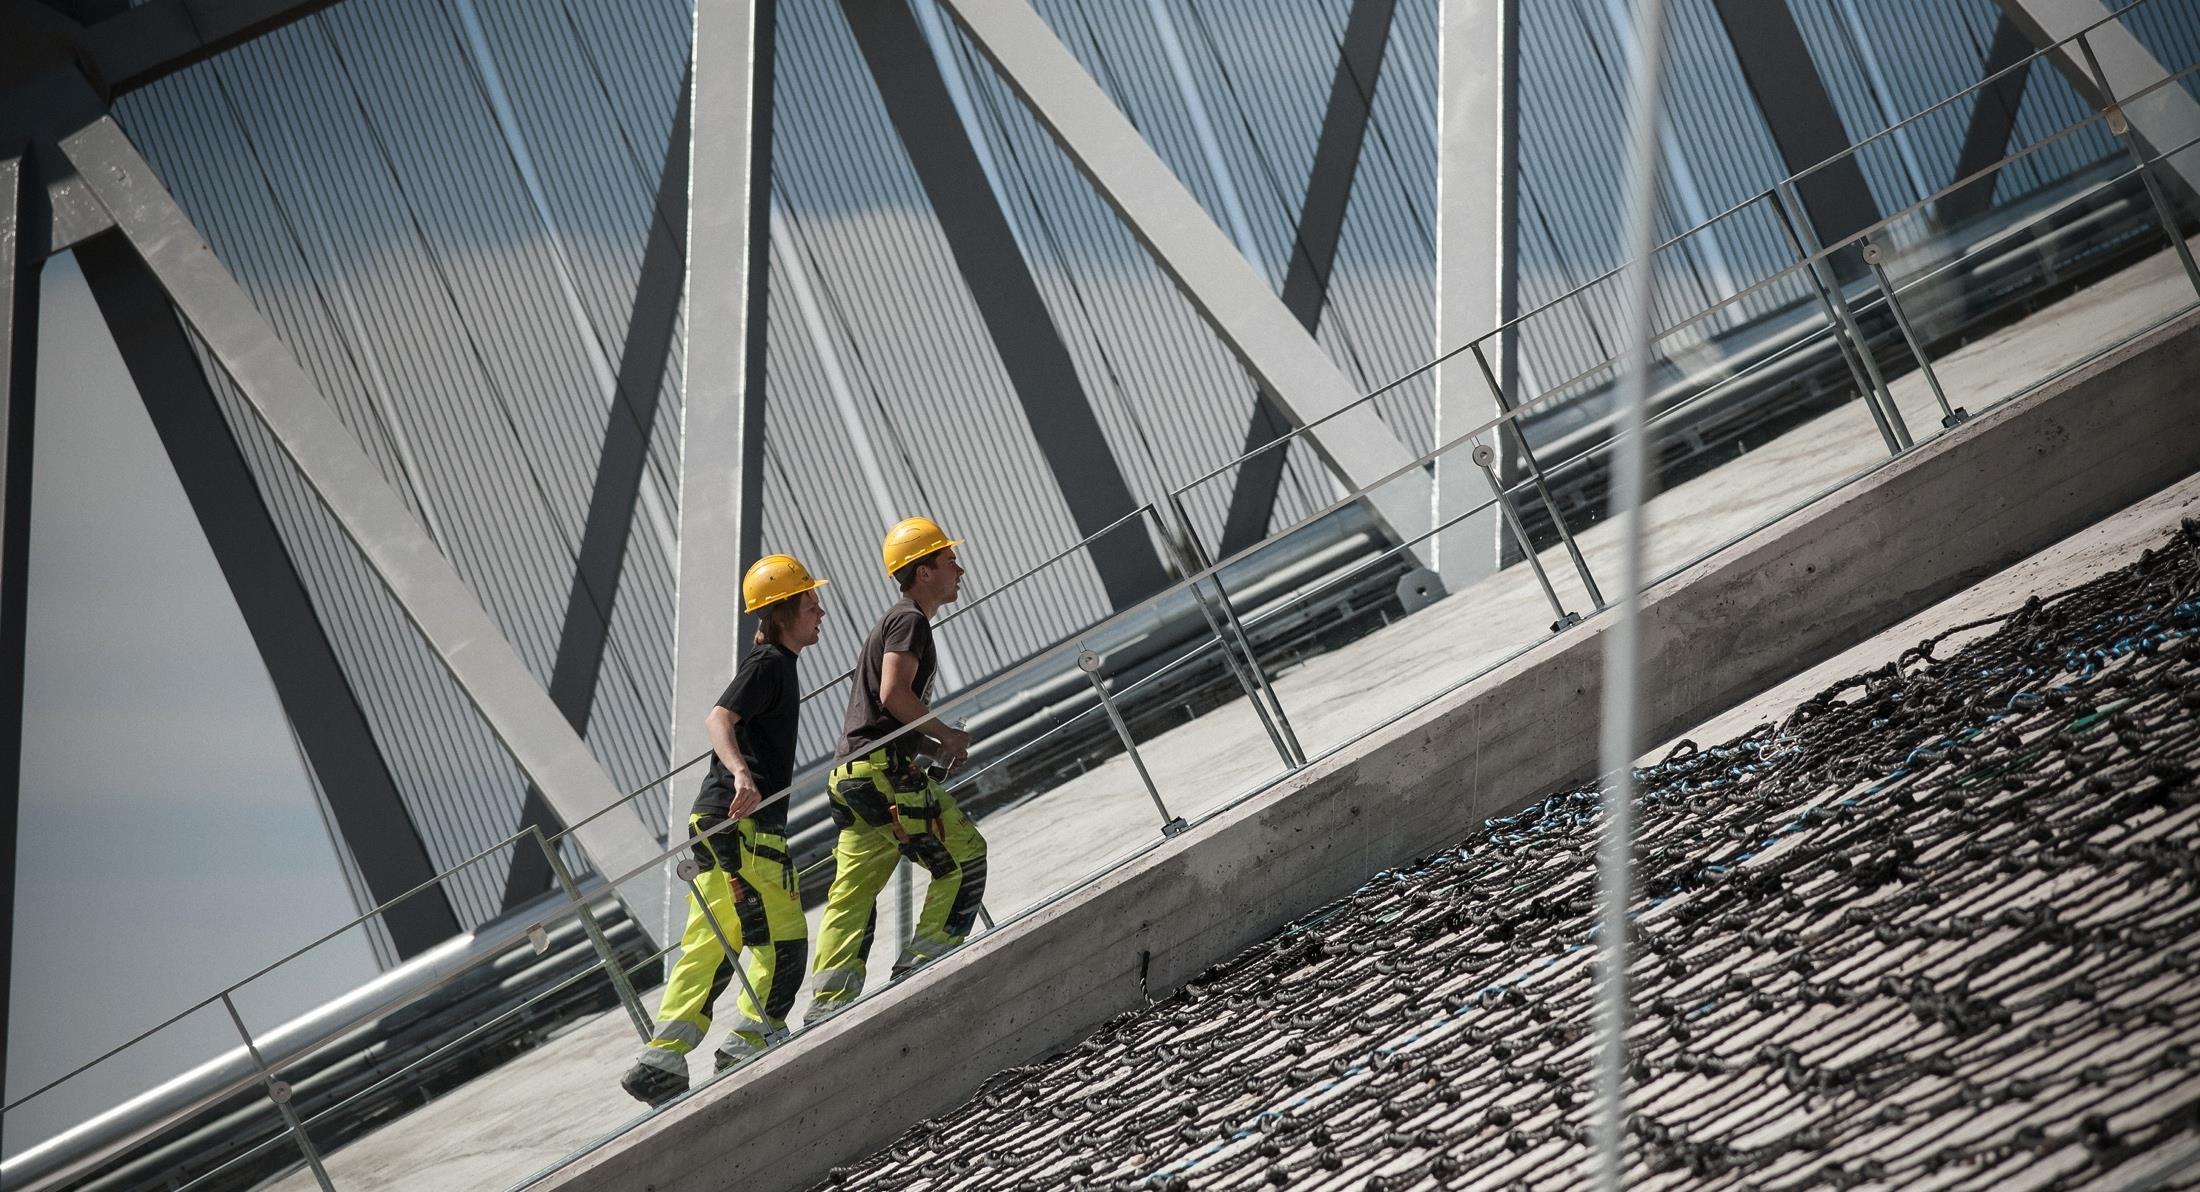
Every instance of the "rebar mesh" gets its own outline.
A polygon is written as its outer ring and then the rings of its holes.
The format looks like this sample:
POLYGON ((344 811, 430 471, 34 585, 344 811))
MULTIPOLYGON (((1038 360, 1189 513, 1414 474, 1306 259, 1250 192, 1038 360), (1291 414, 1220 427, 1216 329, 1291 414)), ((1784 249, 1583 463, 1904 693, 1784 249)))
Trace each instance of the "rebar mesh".
MULTIPOLYGON (((2200 1134, 2200 850, 2200 522, 2124 569, 1922 641, 1892 664, 1827 687, 1783 720, 1709 749, 1685 742, 1640 774, 1628 1132, 1631 1187, 2116 1187, 2200 1134)), ((1387 873, 1049 1061, 1000 1073, 971 1101, 827 1181, 865 1188, 1304 1188, 1577 1187, 1588 1171, 1597 786, 1557 793, 1417 865, 1387 873)))

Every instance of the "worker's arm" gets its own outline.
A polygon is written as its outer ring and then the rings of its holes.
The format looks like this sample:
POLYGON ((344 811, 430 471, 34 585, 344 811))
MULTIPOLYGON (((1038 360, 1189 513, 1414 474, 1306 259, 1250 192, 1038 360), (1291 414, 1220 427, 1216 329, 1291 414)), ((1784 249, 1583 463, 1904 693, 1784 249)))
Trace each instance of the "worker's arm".
POLYGON ((734 791, 728 817, 737 820, 752 815, 762 801, 763 796, 738 745, 735 729, 739 721, 738 714, 723 706, 713 706, 706 719, 706 732, 713 751, 732 779, 734 791))
POLYGON ((918 667, 915 654, 890 651, 883 654, 881 672, 881 700, 888 713, 905 725, 913 726, 914 731, 930 738, 940 746, 939 762, 950 769, 960 765, 968 751, 970 737, 966 732, 941 723, 914 691, 914 682, 918 667))

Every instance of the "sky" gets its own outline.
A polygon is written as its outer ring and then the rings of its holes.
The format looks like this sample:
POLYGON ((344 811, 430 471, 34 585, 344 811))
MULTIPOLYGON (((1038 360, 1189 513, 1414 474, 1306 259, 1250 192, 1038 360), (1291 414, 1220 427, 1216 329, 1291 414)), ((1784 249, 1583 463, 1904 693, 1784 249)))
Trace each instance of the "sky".
MULTIPOLYGON (((35 435, 23 751, 6 1086, 10 1102, 350 920, 356 913, 277 697, 196 520, 72 257, 45 266, 35 435)), ((0 1144, 9 1155, 48 1132, 237 1044, 233 1028, 219 1009, 199 1013, 6 1116, 0 1144)), ((245 989, 236 1000, 255 1031, 348 989, 376 971, 364 938, 353 931, 245 989)))

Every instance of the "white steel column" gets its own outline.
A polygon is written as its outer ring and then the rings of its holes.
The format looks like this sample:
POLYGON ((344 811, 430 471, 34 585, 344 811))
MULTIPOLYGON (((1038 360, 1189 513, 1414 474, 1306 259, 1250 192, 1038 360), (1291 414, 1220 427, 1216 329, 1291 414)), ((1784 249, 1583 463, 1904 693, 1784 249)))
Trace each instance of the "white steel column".
MULTIPOLYGON (((758 552, 764 393, 752 382, 761 373, 750 353, 763 351, 762 325, 753 308, 768 250, 772 0, 696 0, 692 44, 688 249, 675 601, 674 677, 670 732, 671 763, 676 766, 709 750, 703 719, 737 666, 741 578, 748 557, 758 552)), ((692 773, 668 783, 668 835, 685 835, 686 809, 701 775, 692 773)))
MULTIPOLYGON (((1025 0, 940 0, 1245 367, 1289 408, 1294 417, 1307 424, 1343 409, 1363 396, 1285 307, 1279 297, 1025 0)), ((1349 487, 1363 488, 1408 465, 1412 456, 1368 404, 1362 404, 1310 431, 1308 441, 1349 487)), ((1402 537, 1418 536, 1429 525, 1425 489, 1410 475, 1383 485, 1370 498, 1378 514, 1402 537)))
MULTIPOLYGON (((478 600, 314 384, 111 117, 103 117, 61 141, 62 150, 173 302, 368 561, 523 771, 567 823, 576 823, 617 802, 623 796, 478 600)), ((577 838, 600 873, 613 874, 646 862, 658 849, 636 813, 620 810, 579 828, 577 838)), ((655 918, 637 916, 637 924, 656 937, 655 918)))
MULTIPOLYGON (((1513 116, 1516 90, 1517 0, 1439 0, 1436 297, 1435 353, 1452 351, 1499 325, 1515 309, 1513 220, 1517 173, 1513 116)), ((1437 534, 1433 563, 1447 590, 1454 593, 1497 570, 1501 521, 1494 507, 1437 534)), ((1498 407, 1473 356, 1464 353, 1438 366, 1436 377, 1436 440, 1441 443, 1495 416, 1498 407)), ((1445 520, 1490 499, 1487 484, 1465 448, 1457 448, 1436 460, 1435 514, 1445 520)), ((1512 385, 1511 353, 1492 343, 1488 355, 1503 384, 1512 385)))

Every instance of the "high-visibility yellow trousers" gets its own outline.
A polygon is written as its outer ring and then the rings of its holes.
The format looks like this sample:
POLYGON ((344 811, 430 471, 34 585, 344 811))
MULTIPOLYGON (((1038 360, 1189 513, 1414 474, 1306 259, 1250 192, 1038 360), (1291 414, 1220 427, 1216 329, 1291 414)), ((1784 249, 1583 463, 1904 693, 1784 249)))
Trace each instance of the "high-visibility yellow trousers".
POLYGON ((830 809, 840 830, 834 853, 836 870, 820 925, 813 997, 820 1007, 846 1003, 860 995, 866 972, 866 957, 875 934, 877 897, 904 856, 931 875, 920 914, 895 966, 896 975, 938 958, 963 943, 974 923, 986 882, 986 843, 974 824, 941 786, 920 777, 898 781, 884 749, 837 766, 829 780, 830 809), (893 834, 897 824, 908 838, 906 845, 893 834))
MULTIPOLYGON (((684 1055, 699 1045, 710 1026, 714 1002, 734 980, 736 958, 728 954, 725 944, 748 951, 747 986, 738 998, 735 1034, 759 1051, 786 1028, 785 1018, 797 996, 808 948, 807 926, 785 837, 757 830, 754 820, 745 820, 694 844, 695 860, 708 867, 694 881, 704 901, 690 893, 680 955, 667 980, 654 1033, 643 1050, 642 1062, 685 1074, 684 1055)), ((700 834, 724 822, 721 817, 697 814, 690 818, 691 834, 700 834)))

